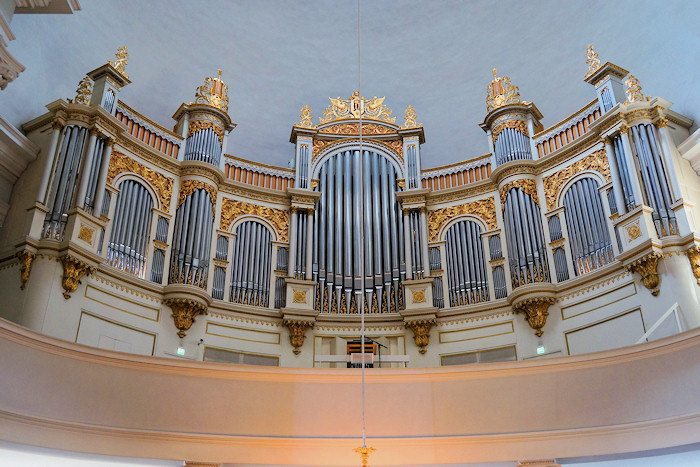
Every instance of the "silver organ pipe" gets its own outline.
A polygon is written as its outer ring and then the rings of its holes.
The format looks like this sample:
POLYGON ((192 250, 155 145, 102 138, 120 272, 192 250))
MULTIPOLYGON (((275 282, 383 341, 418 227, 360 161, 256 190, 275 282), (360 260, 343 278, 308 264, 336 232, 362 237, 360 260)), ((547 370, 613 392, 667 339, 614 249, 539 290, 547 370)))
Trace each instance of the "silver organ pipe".
POLYGON ((207 128, 197 131, 187 138, 186 145, 186 151, 184 156, 184 160, 189 161, 200 161, 209 163, 218 167, 222 151, 221 142, 215 131, 211 128, 207 128))
POLYGON ((77 177, 87 138, 88 132, 86 128, 73 125, 64 127, 61 148, 55 166, 51 187, 46 203, 48 210, 44 224, 42 237, 62 240, 68 216, 68 212, 73 206, 73 198, 77 189, 77 177))
POLYGON ((494 291, 496 299, 506 298, 507 294, 507 287, 504 267, 501 265, 494 268, 492 272, 494 284, 494 291))
MULTIPOLYGON (((601 196, 598 190, 598 184, 594 179, 587 177, 576 182, 568 189, 564 196, 565 215, 576 276, 580 275, 610 263, 614 258, 611 241, 602 204, 601 196)), ((562 251, 561 256, 565 258, 562 251)))
POLYGON ((402 229, 398 224, 402 222, 398 203, 395 196, 397 173, 390 161, 374 151, 346 150, 331 156, 320 168, 318 189, 321 193, 316 214, 318 220, 318 231, 313 244, 314 268, 318 268, 317 308, 327 313, 359 313, 358 299, 363 296, 370 313, 397 312, 400 299, 401 266, 404 262, 402 247, 404 243, 398 239, 402 229), (364 257, 365 277, 361 277, 360 261, 362 257, 359 250, 362 239, 365 246, 364 257), (360 185, 360 157, 363 157, 364 185, 360 185), (360 227, 364 223, 364 239, 360 238, 360 227), (364 197, 364 212, 360 203, 364 197))
POLYGON ((538 205, 526 194, 519 188, 511 188, 504 204, 504 219, 507 245, 509 254, 509 262, 511 273, 512 284, 514 288, 523 285, 535 282, 549 282, 549 274, 545 243, 540 217, 540 210, 538 205))
POLYGON ((97 137, 96 143, 92 160, 92 164, 89 170, 89 179, 85 198, 83 201, 83 205, 86 211, 91 214, 95 211, 94 202, 96 194, 96 188, 101 166, 103 162, 103 154, 105 147, 105 141, 101 138, 97 137))
POLYGON ((602 91, 601 90, 601 94, 603 105, 603 114, 613 108, 613 104, 611 96, 610 91, 608 87, 604 87, 602 91))
POLYGON ((408 188, 411 189, 420 188, 419 184, 420 180, 419 180, 417 163, 416 152, 416 148, 413 146, 409 146, 407 149, 407 154, 408 188))
MULTIPOLYGON (((553 256, 556 276, 558 283, 569 279, 568 268, 565 252, 562 247, 553 249, 553 256)), ((560 240, 563 237, 559 215, 553 215, 548 220, 548 226, 550 234, 550 241, 560 240)))
MULTIPOLYGON (((272 239, 270 231, 261 223, 254 221, 245 221, 236 227, 234 245, 234 261, 232 274, 230 300, 234 302, 254 306, 267 307, 269 303, 269 291, 271 268, 272 239)), ((280 280, 278 279, 275 285, 275 308, 284 307, 283 292, 280 288, 280 280)), ((281 265, 278 258, 278 270, 281 265)), ((223 281, 221 286, 223 295, 223 281)))
POLYGON ((228 238, 224 236, 218 236, 216 246, 215 258, 219 259, 226 260, 227 258, 229 243, 228 238))
POLYGON ((489 242, 490 258, 491 260, 498 259, 503 257, 501 242, 501 238, 500 235, 493 235, 489 237, 489 242))
POLYGON ((635 172, 627 166, 626 158, 624 156, 624 146, 620 135, 616 135, 613 139, 613 148, 621 180, 622 189, 627 211, 629 211, 635 208, 638 201, 634 197, 630 179, 630 173, 634 176, 635 172))
POLYGON ((108 243, 107 258, 110 265, 143 278, 145 271, 145 266, 153 205, 153 199, 144 186, 134 180, 126 180, 119 185, 120 192, 117 197, 116 214, 113 223, 114 227, 108 243))
POLYGON ((308 188, 309 186, 308 174, 309 154, 309 149, 307 145, 301 145, 299 152, 299 169, 298 167, 299 175, 299 188, 308 188))
POLYGON ((112 113, 115 101, 115 97, 116 97, 114 92, 112 89, 108 89, 106 93, 105 92, 104 104, 103 106, 107 112, 112 113))
POLYGON ((494 146, 495 157, 497 166, 516 160, 532 159, 529 138, 515 128, 505 128, 499 133, 494 146))
POLYGON ((451 306, 458 306, 489 301, 488 284, 486 270, 485 259, 480 226, 472 221, 465 220, 456 223, 447 231, 445 248, 446 248, 448 288, 451 306))
POLYGON ((154 251, 151 272, 151 281, 157 283, 162 283, 165 258, 165 254, 163 250, 155 249, 154 251))
POLYGON ((210 252, 211 236, 214 215, 212 202, 207 191, 203 189, 198 189, 186 197, 184 202, 176 210, 176 225, 172 251, 169 283, 184 283, 206 288, 210 252))
POLYGON ((163 243, 167 243, 168 228, 169 224, 168 220, 163 217, 159 217, 157 222, 156 229, 155 240, 159 241, 163 243))
POLYGON ((225 268, 216 266, 213 273, 212 290, 212 298, 220 300, 224 299, 225 268))

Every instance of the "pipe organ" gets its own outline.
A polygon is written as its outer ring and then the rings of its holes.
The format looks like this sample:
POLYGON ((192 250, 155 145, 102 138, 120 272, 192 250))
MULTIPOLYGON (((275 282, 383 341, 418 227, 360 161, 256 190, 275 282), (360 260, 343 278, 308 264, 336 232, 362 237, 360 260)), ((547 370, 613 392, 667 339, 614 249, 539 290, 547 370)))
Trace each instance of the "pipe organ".
MULTIPOLYGON (((482 319, 503 319, 511 313, 526 315, 513 332, 529 325, 541 339, 550 314, 562 330, 584 318, 571 319, 548 308, 621 280, 637 281, 628 309, 645 308, 650 296, 664 295, 664 283, 677 283, 686 274, 700 281, 700 246, 694 224, 700 182, 681 155, 678 142, 692 124, 661 98, 645 98, 635 77, 628 77, 626 97, 622 82, 629 72, 609 63, 601 65, 591 56, 585 81, 595 87, 595 99, 563 121, 545 129, 537 106, 521 99, 518 87, 496 73, 487 88, 486 115, 482 124, 490 151, 463 162, 424 170, 421 149, 426 136, 410 105, 400 126, 381 98, 366 99, 356 91, 347 99, 333 98, 316 124, 307 105, 292 128, 293 168, 275 167, 225 154, 227 137, 235 127, 228 114, 228 89, 218 74, 197 89, 194 102, 179 106, 172 131, 156 124, 119 100, 119 90, 130 81, 109 64, 87 74, 95 83, 93 95, 48 104, 49 113, 24 125, 26 133, 43 145, 39 162, 22 182, 0 237, 0 246, 23 260, 22 284, 34 288, 29 275, 31 253, 60 259, 63 270, 60 278, 65 300, 89 300, 70 293, 99 277, 105 285, 116 278, 170 309, 181 340, 189 331, 196 318, 212 311, 206 322, 232 318, 262 326, 287 326, 294 354, 305 348, 304 333, 318 333, 316 344, 328 351, 328 328, 350 335, 363 309, 379 329, 391 329, 394 337, 410 330, 419 356, 425 353, 436 323, 441 333, 467 329, 475 312, 482 319), (665 258, 680 253, 691 261, 685 269, 665 258)), ((698 300, 694 292, 682 295, 686 307, 698 300)), ((445 343, 449 353, 468 338, 445 343)), ((255 343, 264 347, 275 339, 266 337, 255 343)), ((13 272, 0 264, 0 275, 13 272)), ((697 281, 685 277, 684 287, 697 281)), ((74 309, 91 307, 87 301, 74 309)))

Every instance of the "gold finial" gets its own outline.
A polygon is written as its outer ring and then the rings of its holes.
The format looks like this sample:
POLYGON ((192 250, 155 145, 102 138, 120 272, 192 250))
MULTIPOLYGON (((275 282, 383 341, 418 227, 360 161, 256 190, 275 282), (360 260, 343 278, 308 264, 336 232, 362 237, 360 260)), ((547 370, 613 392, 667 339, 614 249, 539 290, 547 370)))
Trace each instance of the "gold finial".
POLYGON ((597 71, 601 66, 600 60, 598 58, 598 54, 595 47, 588 43, 586 53, 586 62, 588 66, 588 71, 584 77, 585 79, 597 71))
POLYGON ((406 129, 422 127, 422 123, 416 123, 417 115, 413 106, 409 105, 405 111, 405 122, 402 128, 406 129))
POLYGON ((91 79, 86 75, 79 83, 78 87, 76 90, 76 96, 74 100, 68 99, 68 103, 73 103, 87 105, 89 104, 93 88, 93 84, 91 79))
POLYGON ((486 103, 487 101, 487 112, 508 104, 514 104, 521 103, 519 91, 518 87, 511 85, 510 77, 498 77, 496 68, 493 69, 494 80, 488 85, 486 103))
POLYGON ((115 54, 116 60, 114 61, 108 61, 109 64, 126 79, 130 79, 128 75, 125 68, 127 64, 128 56, 127 46, 119 47, 117 53, 115 54))
POLYGON ((646 100, 642 92, 642 88, 637 78, 631 74, 625 82, 627 88, 626 92, 628 97, 627 100, 630 103, 647 101, 651 99, 649 95, 646 100))
POLYGON ((221 80, 222 70, 218 69, 217 71, 218 75, 216 78, 206 77, 204 85, 198 87, 196 91, 194 104, 202 104, 211 106, 222 110, 227 113, 229 100, 228 95, 228 86, 221 80))
POLYGON ((304 128, 315 128, 312 122, 313 117, 312 116, 312 111, 308 105, 304 105, 301 109, 300 115, 301 121, 294 124, 294 126, 304 128))
POLYGON ((358 119, 361 117, 369 119, 382 121, 393 124, 395 123, 396 117, 391 117, 392 110, 387 108, 382 104, 386 97, 367 99, 360 95, 358 91, 354 91, 347 100, 342 99, 339 97, 335 99, 328 97, 332 104, 322 112, 324 116, 319 118, 321 124, 327 123, 332 121, 348 119, 358 119))
POLYGON ((360 454, 362 463, 362 467, 369 467, 368 460, 370 454, 375 451, 375 449, 370 447, 362 446, 363 447, 359 447, 354 450, 356 453, 360 454))

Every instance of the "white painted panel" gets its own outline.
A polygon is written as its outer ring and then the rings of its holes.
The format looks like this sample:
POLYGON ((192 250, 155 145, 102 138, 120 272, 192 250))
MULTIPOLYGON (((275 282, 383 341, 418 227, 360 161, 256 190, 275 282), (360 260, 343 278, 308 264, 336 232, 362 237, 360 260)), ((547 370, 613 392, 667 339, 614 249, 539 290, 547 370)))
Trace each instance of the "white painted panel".
POLYGON ((270 344, 280 344, 280 334, 277 332, 265 331, 226 325, 219 324, 212 322, 207 322, 206 333, 210 335, 255 342, 270 344))
POLYGON ((154 321, 158 321, 160 308, 129 298, 121 298, 106 291, 88 284, 85 293, 86 298, 99 303, 110 308, 145 318, 154 321))
POLYGON ((636 294, 636 288, 634 282, 629 283, 612 291, 602 293, 592 298, 585 299, 571 305, 562 306, 561 309, 563 319, 568 319, 581 314, 592 311, 597 309, 614 303, 636 294))
POLYGON ((594 352, 613 349, 630 345, 634 345, 637 341, 645 332, 642 320, 641 311, 637 309, 633 311, 609 320, 604 321, 579 330, 566 333, 567 346, 571 355, 594 352))
POLYGON ((515 332, 514 331, 512 320, 507 322, 484 326, 469 329, 441 332, 440 331, 439 338, 440 343, 449 343, 494 336, 506 334, 515 332))
POLYGON ((85 312, 81 314, 80 323, 76 339, 76 343, 109 350, 146 355, 152 355, 154 347, 155 335, 117 323, 102 318, 85 312))

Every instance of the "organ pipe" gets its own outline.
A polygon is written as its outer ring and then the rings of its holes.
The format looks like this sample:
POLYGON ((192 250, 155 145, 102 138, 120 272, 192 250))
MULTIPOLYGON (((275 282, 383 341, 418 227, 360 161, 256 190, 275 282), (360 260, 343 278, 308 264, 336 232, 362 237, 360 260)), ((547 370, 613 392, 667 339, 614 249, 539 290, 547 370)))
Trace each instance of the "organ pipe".
POLYGON ((177 208, 175 221, 176 223, 172 251, 169 283, 182 283, 194 285, 202 288, 206 288, 211 242, 211 234, 213 227, 213 205, 207 191, 203 189, 198 189, 186 197, 184 202, 177 208))
MULTIPOLYGON (((234 262, 230 289, 230 301, 253 306, 267 307, 269 302, 272 244, 271 232, 261 223, 254 221, 247 221, 238 225, 235 232, 236 236, 234 242, 234 258, 238 259, 234 262)), ((275 286, 275 308, 283 306, 285 302, 279 300, 282 296, 280 290, 280 280, 278 279, 275 286)), ((221 290, 223 295, 223 281, 221 290)))
POLYGON ((465 220, 456 223, 447 231, 445 248, 446 248, 448 288, 451 306, 458 306, 489 301, 488 284, 484 252, 480 226, 474 222, 465 220))
POLYGON ((212 128, 205 128, 195 132, 186 139, 186 151, 184 157, 184 161, 199 161, 206 162, 218 167, 219 166, 222 149, 219 137, 212 128))

